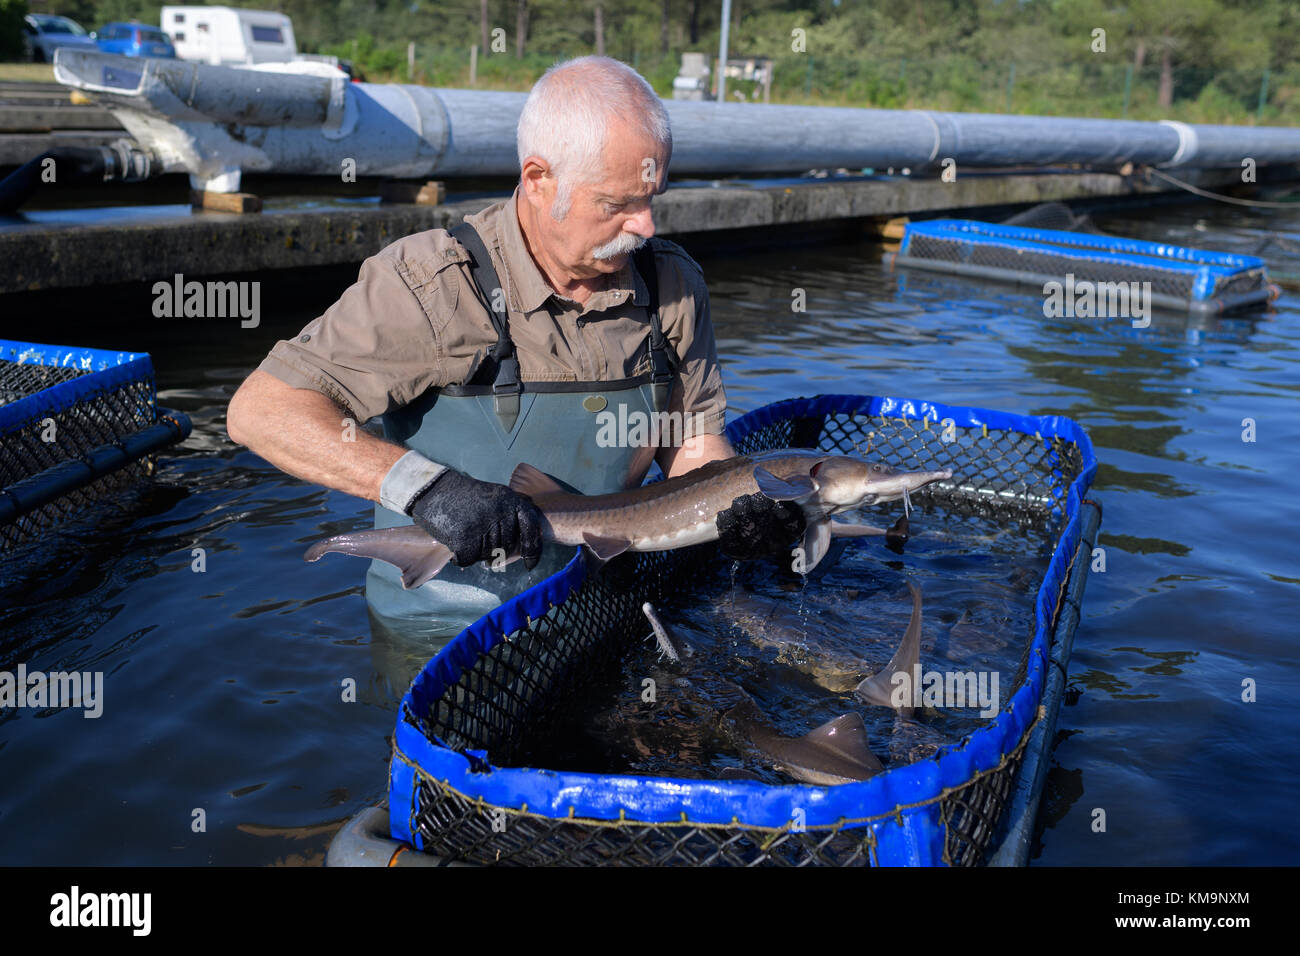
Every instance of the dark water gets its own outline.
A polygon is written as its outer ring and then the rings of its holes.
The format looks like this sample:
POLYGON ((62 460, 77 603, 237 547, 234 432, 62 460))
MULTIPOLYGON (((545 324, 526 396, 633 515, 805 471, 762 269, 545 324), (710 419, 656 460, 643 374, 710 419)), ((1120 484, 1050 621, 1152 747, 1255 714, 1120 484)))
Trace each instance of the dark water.
MULTIPOLYGON (((938 508, 912 512, 912 538, 901 554, 878 543, 849 545, 834 564, 830 557, 806 578, 769 562, 725 563, 658 608, 659 617, 686 649, 684 658, 675 662, 649 637, 624 659, 619 675, 594 687, 587 700, 574 702, 559 729, 550 729, 516 762, 562 769, 712 779, 738 771, 775 785, 797 780, 759 748, 736 717, 748 697, 773 731, 796 738, 843 714, 862 715, 872 751, 887 769, 929 756, 945 745, 956 744, 998 712, 1017 687, 1035 620, 1034 602, 1056 539, 1044 531, 1004 527, 989 518, 950 515, 938 508), (912 610, 909 580, 922 595, 922 674, 970 674, 983 685, 962 685, 961 698, 945 699, 936 693, 912 699, 916 713, 901 717, 888 707, 863 704, 852 692, 861 680, 885 670, 907 630, 912 610)), ((878 509, 850 513, 854 521, 879 519, 878 509)))
MULTIPOLYGON (((1293 642, 1300 584, 1300 550, 1294 545, 1300 300, 1291 290, 1260 317, 1197 323, 1160 317, 1145 331, 1121 321, 1043 318, 1040 298, 1012 290, 888 274, 879 266, 880 247, 864 243, 701 258, 710 280, 715 323, 733 415, 789 395, 840 392, 894 394, 1036 414, 1067 414, 1083 422, 1097 446, 1107 568, 1089 581, 1044 807, 1040 863, 1255 864, 1300 862, 1300 841, 1292 827, 1300 666, 1293 642), (808 312, 790 313, 795 288, 806 291, 808 312), (1255 420, 1257 441, 1242 442, 1244 418, 1255 420), (1106 832, 1092 830, 1097 809, 1105 810, 1106 832), (1256 702, 1241 700, 1246 680, 1255 685, 1256 702)), ((156 484, 63 541, 48 543, 0 613, 0 655, 5 667, 105 671, 104 716, 90 721, 76 711, 0 711, 0 864, 295 864, 319 862, 331 831, 346 817, 382 796, 396 701, 432 646, 372 630, 361 594, 364 564, 343 559, 308 566, 299 557, 309 541, 362 523, 369 506, 286 477, 224 439, 224 408, 235 387, 273 344, 325 309, 351 278, 341 272, 304 283, 266 276, 261 327, 154 320, 148 286, 111 290, 90 304, 58 309, 27 299, 0 303, 0 335, 153 352, 162 401, 193 416, 195 436, 162 460, 156 484), (203 548, 207 570, 193 571, 193 548, 203 548), (342 700, 348 680, 356 682, 356 702, 342 700)), ((1216 248, 1262 252, 1277 273, 1300 274, 1300 213, 1244 212, 1200 204, 1096 221, 1107 231, 1216 248)), ((870 575, 883 643, 906 626, 906 600, 899 569, 883 566, 870 575)), ((927 653, 939 653, 959 597, 927 590, 927 653)))

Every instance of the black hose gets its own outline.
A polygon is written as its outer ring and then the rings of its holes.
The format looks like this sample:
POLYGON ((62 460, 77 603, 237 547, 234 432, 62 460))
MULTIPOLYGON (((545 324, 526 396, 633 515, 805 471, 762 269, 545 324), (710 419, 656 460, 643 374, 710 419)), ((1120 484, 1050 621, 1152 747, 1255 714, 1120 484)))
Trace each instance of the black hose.
POLYGON ((133 182, 145 179, 156 171, 157 164, 150 155, 128 140, 119 140, 110 145, 95 147, 79 147, 67 146, 53 147, 17 169, 0 182, 0 213, 14 212, 42 186, 60 187, 117 181, 133 182))

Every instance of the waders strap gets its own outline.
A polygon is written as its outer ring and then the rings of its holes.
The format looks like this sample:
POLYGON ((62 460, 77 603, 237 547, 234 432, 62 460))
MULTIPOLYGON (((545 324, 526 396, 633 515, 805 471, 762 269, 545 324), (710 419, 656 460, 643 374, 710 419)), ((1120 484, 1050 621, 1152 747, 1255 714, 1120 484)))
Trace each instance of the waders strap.
POLYGON ((482 238, 472 224, 464 222, 450 229, 450 234, 465 247, 471 258, 471 274, 478 291, 486 306, 498 338, 490 356, 495 373, 492 383, 495 411, 504 430, 508 433, 512 431, 519 415, 521 386, 519 367, 508 329, 508 314, 506 310, 504 291, 482 238), (502 310, 497 311, 494 306, 499 303, 502 310))
MULTIPOLYGON (((495 410, 506 432, 512 431, 519 414, 521 387, 519 367, 508 329, 508 314, 505 310, 504 292, 483 240, 475 228, 467 221, 450 229, 450 234, 465 247, 471 258, 471 274, 497 333, 498 340, 490 355, 491 364, 473 377, 481 384, 486 384, 486 376, 495 373, 492 382, 495 410), (502 306, 501 312, 493 308, 496 302, 502 306)), ((655 412, 664 412, 667 408, 677 365, 677 358, 662 331, 659 309, 659 285, 653 250, 648 242, 632 255, 635 266, 647 287, 649 299, 647 307, 650 327, 648 350, 651 366, 651 381, 655 412)))
POLYGON ((647 308, 650 323, 649 350, 654 405, 656 413, 666 411, 677 363, 675 355, 662 331, 659 310, 659 285, 653 250, 648 240, 644 245, 633 254, 633 260, 636 268, 647 286, 649 298, 647 308))

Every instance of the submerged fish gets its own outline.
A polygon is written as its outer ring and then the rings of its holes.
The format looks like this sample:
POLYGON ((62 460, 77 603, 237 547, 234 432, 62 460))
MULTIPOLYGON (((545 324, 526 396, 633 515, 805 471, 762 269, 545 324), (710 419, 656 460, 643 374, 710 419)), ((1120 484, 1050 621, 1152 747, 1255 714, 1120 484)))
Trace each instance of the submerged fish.
MULTIPOLYGON (((531 465, 519 464, 509 482, 511 489, 530 497, 544 515, 543 539, 563 545, 584 545, 598 561, 607 561, 624 552, 671 550, 718 539, 716 517, 739 497, 759 492, 774 500, 795 502, 802 510, 807 523, 800 562, 804 570, 813 570, 826 554, 833 537, 884 536, 887 531, 866 525, 832 522, 831 516, 863 506, 902 499, 908 508, 910 493, 935 481, 952 478, 950 470, 906 472, 858 458, 802 449, 784 449, 712 462, 681 476, 619 492, 588 496, 570 492, 531 465)), ((405 588, 417 587, 436 576, 452 558, 451 551, 415 525, 399 528, 361 531, 337 536, 314 544, 303 557, 313 562, 331 551, 379 559, 399 567, 405 588)), ((507 564, 519 558, 519 554, 505 555, 507 564)))
MULTIPOLYGON (((822 787, 866 780, 885 768, 870 750, 867 729, 859 713, 847 713, 833 719, 801 737, 786 737, 772 727, 751 697, 737 685, 725 682, 741 702, 718 716, 721 723, 731 726, 738 736, 765 756, 772 765, 787 772, 797 780, 822 787)), ((662 654, 673 661, 680 662, 694 654, 689 645, 661 622, 652 605, 646 602, 642 608, 651 625, 662 654)), ((724 776, 741 779, 750 775, 746 772, 733 769, 724 776)))
MULTIPOLYGON (((919 658, 922 618, 920 589, 909 581, 913 607, 910 623, 894 655, 885 667, 875 674, 864 677, 869 670, 861 657, 802 640, 806 627, 802 622, 797 626, 787 623, 780 602, 775 600, 769 609, 743 591, 719 600, 719 607, 733 614, 732 619, 758 647, 777 650, 777 662, 788 665, 808 675, 820 686, 835 693, 853 692, 866 703, 891 706, 895 675, 901 672, 910 675, 919 658)), ((912 707, 897 708, 905 716, 911 716, 912 707)))
MULTIPOLYGON (((775 652, 775 661, 808 675, 818 685, 834 693, 840 694, 853 691, 868 672, 861 657, 842 651, 837 651, 820 641, 808 639, 809 620, 786 601, 776 598, 766 598, 736 587, 715 601, 714 608, 725 620, 729 628, 735 628, 757 647, 775 652)), ((823 638, 829 629, 835 628, 835 616, 819 608, 816 629, 823 638)))

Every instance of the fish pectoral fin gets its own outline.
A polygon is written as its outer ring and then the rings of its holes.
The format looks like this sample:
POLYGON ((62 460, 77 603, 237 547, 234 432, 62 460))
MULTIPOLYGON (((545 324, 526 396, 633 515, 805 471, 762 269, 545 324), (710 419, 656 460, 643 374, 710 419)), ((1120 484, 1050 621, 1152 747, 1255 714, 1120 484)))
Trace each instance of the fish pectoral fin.
POLYGON ((731 781, 753 781, 764 782, 763 778, 754 772, 738 767, 724 767, 717 775, 717 779, 731 781))
POLYGON ((560 485, 557 481, 530 464, 520 463, 515 467, 507 486, 513 491, 533 499, 544 496, 559 494, 572 495, 572 492, 560 485))
POLYGON ((868 731, 860 714, 854 712, 842 715, 822 725, 801 738, 803 742, 833 754, 846 762, 861 774, 860 779, 866 779, 886 769, 870 749, 868 731))
POLYGON ((868 525, 851 523, 829 522, 831 537, 852 537, 885 536, 889 534, 888 530, 868 525))
POLYGON ((408 589, 420 586, 440 573, 452 557, 452 552, 445 546, 431 537, 420 527, 412 525, 398 528, 365 530, 337 536, 318 542, 310 547, 304 555, 304 559, 310 562, 318 561, 325 553, 339 553, 381 560, 398 568, 402 573, 403 586, 408 589))
POLYGON ((812 571, 824 558, 830 545, 832 533, 829 520, 822 519, 810 522, 807 526, 802 542, 804 573, 812 571))
MULTIPOLYGON (((866 703, 895 708, 892 698, 895 689, 894 676, 899 673, 907 674, 910 678, 919 662, 919 655, 922 625, 922 603, 921 590, 910 580, 908 584, 913 604, 912 613, 908 628, 894 655, 884 669, 861 682, 855 690, 855 695, 866 703)), ((915 708, 909 704, 895 709, 905 716, 910 716, 915 708)), ((914 699, 912 694, 907 694, 908 699, 914 699)))
POLYGON ((816 492, 820 486, 808 475, 804 474, 794 475, 787 479, 778 478, 762 466, 756 466, 753 473, 760 492, 769 498, 779 501, 795 501, 808 497, 816 492))
POLYGON ((631 547, 632 542, 625 538, 604 537, 589 533, 584 533, 583 538, 585 545, 600 562, 604 563, 625 552, 631 547))

